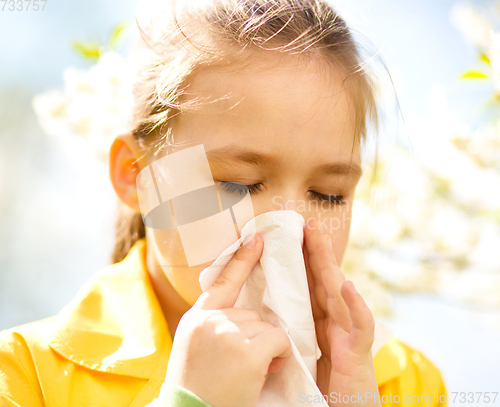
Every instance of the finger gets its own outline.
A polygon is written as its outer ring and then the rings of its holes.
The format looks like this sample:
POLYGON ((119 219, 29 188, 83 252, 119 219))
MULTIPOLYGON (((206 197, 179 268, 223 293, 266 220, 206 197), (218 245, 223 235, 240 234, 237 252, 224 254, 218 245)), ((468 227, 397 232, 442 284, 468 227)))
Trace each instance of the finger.
POLYGON ((360 354, 370 351, 374 340, 374 334, 375 322, 372 314, 361 295, 357 291, 352 281, 347 281, 342 285, 341 293, 349 309, 352 325, 349 336, 349 342, 352 350, 359 354, 360 354))
POLYGON ((240 321, 235 323, 241 333, 244 337, 248 339, 252 339, 266 330, 272 329, 275 327, 271 324, 266 322, 260 321, 240 321))
POLYGON ((320 282, 317 282, 314 278, 311 271, 311 267, 309 261, 309 255, 307 245, 303 244, 303 254, 305 266, 309 292, 313 317, 314 321, 315 320, 325 317, 325 312, 321 308, 318 303, 317 295, 322 295, 318 291, 324 291, 324 289, 320 282))
POLYGON ((308 223, 308 227, 305 228, 305 238, 304 243, 308 256, 307 263, 317 286, 327 289, 324 284, 322 273, 322 269, 325 265, 331 268, 336 262, 334 264, 334 258, 328 253, 327 246, 329 243, 327 240, 329 236, 320 232, 318 227, 319 223, 317 219, 311 219, 308 223), (320 254, 321 258, 318 257, 320 254))
POLYGON ((266 380, 270 373, 276 373, 282 370, 286 363, 288 359, 284 358, 276 357, 275 359, 274 357, 268 369, 268 374, 266 378, 266 380))
MULTIPOLYGON (((308 220, 304 229, 304 243, 303 248, 304 260, 306 268, 306 274, 313 283, 313 289, 314 295, 311 297, 313 309, 315 309, 317 305, 323 313, 327 312, 326 303, 327 293, 323 284, 322 281, 321 273, 316 263, 313 264, 312 254, 313 230, 318 229, 318 221, 314 218, 308 220)), ((317 315, 320 315, 319 311, 317 315)))
POLYGON ((252 343, 255 347, 258 353, 266 357, 270 364, 273 358, 278 357, 287 358, 291 355, 292 351, 290 340, 288 334, 281 328, 272 328, 264 331, 252 339, 252 343))
POLYGON ((252 309, 236 308, 227 308, 219 310, 226 315, 227 319, 234 323, 248 321, 263 321, 262 317, 258 311, 252 309))
POLYGON ((329 314, 336 324, 342 326, 344 330, 349 331, 351 324, 349 311, 340 292, 341 287, 345 280, 345 276, 337 264, 333 251, 329 235, 320 232, 317 226, 320 223, 315 219, 310 222, 310 226, 305 232, 305 242, 309 256, 308 262, 316 287, 315 295, 318 306, 325 312, 329 314))
POLYGON ((230 308, 234 306, 243 285, 262 254, 263 244, 262 238, 256 233, 251 240, 236 251, 231 259, 222 271, 212 286, 198 298, 196 306, 202 309, 213 309, 230 308))
MULTIPOLYGON (((322 233, 316 225, 320 225, 318 219, 312 219, 308 224, 312 226, 305 229, 305 243, 307 247, 310 258, 317 258, 316 261, 321 260, 323 263, 334 266, 338 268, 338 264, 332 247, 331 238, 327 233, 322 233)), ((317 277, 322 277, 318 275, 317 277)))
MULTIPOLYGON (((305 240, 311 244, 318 239, 319 236, 330 236, 326 233, 321 232, 320 227, 320 219, 312 218, 308 220, 304 232, 305 240)), ((332 249, 332 253, 331 257, 334 264, 338 266, 337 261, 332 249)))
POLYGON ((321 282, 328 296, 340 297, 340 288, 345 281, 345 277, 343 273, 336 263, 335 257, 333 253, 331 239, 327 234, 319 234, 313 237, 311 245, 310 260, 313 275, 321 282))

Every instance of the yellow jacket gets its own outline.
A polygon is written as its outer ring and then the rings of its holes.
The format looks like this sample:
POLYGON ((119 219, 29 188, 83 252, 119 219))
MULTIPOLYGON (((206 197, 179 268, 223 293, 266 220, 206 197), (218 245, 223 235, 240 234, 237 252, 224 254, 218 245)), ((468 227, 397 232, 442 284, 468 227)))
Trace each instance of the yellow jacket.
MULTIPOLYGON (((145 261, 145 239, 140 239, 133 247, 123 261, 106 267, 89 280, 74 299, 56 316, 0 332, 0 407, 9 406, 33 407, 114 406, 145 406, 157 397, 164 379, 172 344, 169 330, 149 279, 145 261)), ((419 352, 393 338, 386 343, 375 355, 374 362, 380 395, 387 395, 387 402, 382 398, 384 407, 395 405, 393 397, 430 395, 430 406, 437 405, 436 394, 444 395, 445 389, 440 373, 434 365, 419 352)), ((170 406, 208 406, 193 394, 173 387, 170 406)))

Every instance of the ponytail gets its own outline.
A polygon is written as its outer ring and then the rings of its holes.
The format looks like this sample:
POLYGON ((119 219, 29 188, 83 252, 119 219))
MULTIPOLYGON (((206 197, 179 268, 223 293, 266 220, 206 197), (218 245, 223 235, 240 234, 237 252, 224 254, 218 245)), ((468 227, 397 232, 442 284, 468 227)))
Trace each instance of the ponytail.
POLYGON ((120 201, 119 200, 116 223, 116 243, 111 258, 113 264, 123 260, 133 245, 140 239, 145 237, 145 229, 141 213, 135 211, 120 201))

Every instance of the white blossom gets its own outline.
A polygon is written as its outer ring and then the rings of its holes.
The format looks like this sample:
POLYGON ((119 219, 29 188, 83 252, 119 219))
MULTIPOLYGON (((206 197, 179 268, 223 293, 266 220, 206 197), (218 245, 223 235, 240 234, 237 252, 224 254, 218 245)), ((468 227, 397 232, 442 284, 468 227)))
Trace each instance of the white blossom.
POLYGON ((50 135, 82 135, 101 158, 106 158, 113 139, 120 133, 126 130, 132 101, 131 92, 132 77, 130 69, 125 59, 115 52, 108 51, 101 56, 96 64, 88 70, 83 70, 72 67, 66 68, 63 73, 64 83, 64 88, 62 92, 54 90, 35 96, 33 104, 42 128, 50 135))
POLYGON ((488 50, 490 46, 490 34, 492 27, 489 21, 475 8, 469 5, 463 4, 455 4, 452 9, 451 14, 451 21, 462 34, 468 42, 484 50, 488 50))
POLYGON ((64 95, 60 91, 52 90, 42 94, 36 95, 33 100, 33 107, 42 128, 47 134, 53 136, 66 133, 69 131, 68 115, 66 103, 64 95))
POLYGON ((495 32, 491 30, 491 43, 488 54, 490 60, 491 66, 493 73, 493 83, 496 91, 500 93, 500 33, 495 32))

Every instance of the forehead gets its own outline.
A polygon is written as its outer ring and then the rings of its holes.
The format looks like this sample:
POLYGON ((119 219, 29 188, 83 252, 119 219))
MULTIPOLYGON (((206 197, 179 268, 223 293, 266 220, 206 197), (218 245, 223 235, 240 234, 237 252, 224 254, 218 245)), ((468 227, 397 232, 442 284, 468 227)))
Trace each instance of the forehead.
POLYGON ((229 144, 258 148, 262 153, 287 155, 294 154, 308 155, 312 159, 336 156, 351 157, 358 148, 355 138, 354 110, 345 87, 340 69, 335 69, 334 65, 319 58, 306 58, 293 55, 268 55, 262 51, 248 59, 245 64, 234 64, 201 68, 190 78, 188 87, 182 101, 198 97, 202 100, 209 98, 211 103, 206 103, 195 109, 188 109, 176 117, 173 124, 174 142, 191 145, 204 144, 206 152, 229 144))

